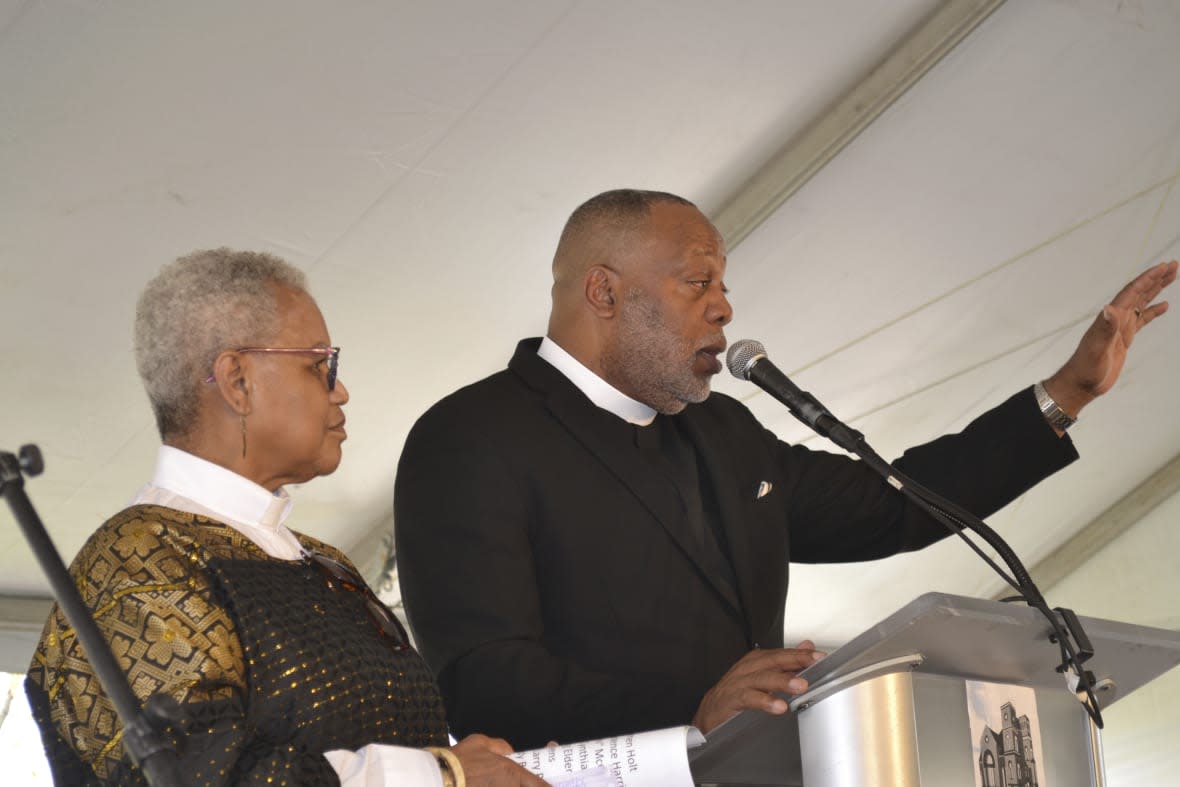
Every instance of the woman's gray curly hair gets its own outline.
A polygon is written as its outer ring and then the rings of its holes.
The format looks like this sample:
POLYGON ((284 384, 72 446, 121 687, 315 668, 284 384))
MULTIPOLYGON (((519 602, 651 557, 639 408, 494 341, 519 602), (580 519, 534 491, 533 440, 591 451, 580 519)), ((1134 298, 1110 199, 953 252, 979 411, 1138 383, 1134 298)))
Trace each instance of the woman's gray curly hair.
POLYGON ((137 303, 134 344, 137 367, 151 403, 161 437, 166 440, 187 435, 195 424, 201 386, 211 373, 217 355, 226 350, 257 344, 279 330, 274 285, 281 285, 306 293, 306 277, 300 270, 273 255, 220 248, 196 251, 163 267, 144 289, 137 303))

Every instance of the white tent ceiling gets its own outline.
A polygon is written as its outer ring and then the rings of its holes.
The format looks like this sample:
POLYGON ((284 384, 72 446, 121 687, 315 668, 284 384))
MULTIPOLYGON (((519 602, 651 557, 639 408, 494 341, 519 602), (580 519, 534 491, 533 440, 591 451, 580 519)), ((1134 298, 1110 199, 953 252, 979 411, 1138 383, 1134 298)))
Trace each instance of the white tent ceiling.
MULTIPOLYGON (((625 185, 678 191, 715 215, 792 139, 870 72, 913 27, 942 5, 934 0, 783 2, 508 0, 415 2, 88 2, 0 0, 0 328, 9 353, 0 384, 0 451, 35 441, 44 451, 48 471, 26 487, 67 560, 101 521, 119 508, 150 473, 158 441, 130 352, 131 311, 139 289, 161 264, 195 248, 223 245, 276 252, 306 270, 342 355, 350 433, 341 470, 296 491, 295 527, 368 555, 375 534, 388 531, 397 450, 414 419, 444 393, 503 367, 518 338, 545 330, 551 252, 568 211, 594 192, 625 185)), ((758 337, 776 361, 888 455, 965 423, 974 413, 1055 370, 1104 301, 1148 263, 1180 256, 1180 7, 1172 0, 1020 0, 1003 5, 731 252, 728 279, 736 312, 729 338, 758 337)), ((1030 565, 1049 556, 1176 455, 1180 431, 1171 396, 1180 386, 1180 312, 1141 336, 1117 392, 1089 408, 1074 432, 1084 459, 991 520, 1030 565)), ((922 553, 868 565, 796 569, 788 609, 788 635, 839 643, 926 589, 991 596, 1001 585, 961 544, 944 543, 922 553)), ((45 596, 49 590, 7 512, 0 520, 0 595, 45 596)), ((745 384, 725 378, 716 387, 740 397, 785 440, 810 439, 775 402, 745 384)), ((1178 628, 1176 615, 1146 622, 1178 628)))

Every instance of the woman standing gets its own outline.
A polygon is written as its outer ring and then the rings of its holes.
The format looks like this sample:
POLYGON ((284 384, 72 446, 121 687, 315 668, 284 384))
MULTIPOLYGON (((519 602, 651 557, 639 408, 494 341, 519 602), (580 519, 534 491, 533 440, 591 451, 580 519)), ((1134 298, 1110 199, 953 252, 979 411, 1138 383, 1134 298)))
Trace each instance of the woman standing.
MULTIPOLYGON (((407 784, 461 784, 464 780, 491 785, 544 784, 504 757, 508 744, 476 735, 449 749, 443 707, 431 674, 388 609, 377 599, 342 552, 285 526, 292 503, 283 487, 333 472, 340 462, 349 392, 337 377, 339 356, 301 272, 273 256, 222 249, 195 253, 168 266, 146 286, 138 304, 135 332, 136 361, 163 441, 153 479, 137 495, 132 505, 103 524, 74 559, 70 572, 138 698, 165 693, 178 699, 187 717, 176 732, 182 771, 195 784, 338 784, 324 752, 371 745, 385 775, 407 784)), ((60 610, 54 607, 29 670, 27 690, 58 785, 141 783, 143 778, 122 750, 120 722, 60 610)))

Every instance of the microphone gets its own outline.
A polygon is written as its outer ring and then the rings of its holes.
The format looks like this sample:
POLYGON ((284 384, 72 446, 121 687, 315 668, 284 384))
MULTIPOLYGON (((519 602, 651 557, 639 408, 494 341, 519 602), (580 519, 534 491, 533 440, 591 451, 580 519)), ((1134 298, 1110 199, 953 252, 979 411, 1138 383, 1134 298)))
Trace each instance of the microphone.
POLYGON ((734 376, 754 383, 786 406, 793 415, 823 437, 827 437, 840 447, 855 453, 864 436, 843 424, 812 395, 798 387, 768 359, 764 346, 759 341, 746 339, 733 343, 727 354, 727 366, 734 376))

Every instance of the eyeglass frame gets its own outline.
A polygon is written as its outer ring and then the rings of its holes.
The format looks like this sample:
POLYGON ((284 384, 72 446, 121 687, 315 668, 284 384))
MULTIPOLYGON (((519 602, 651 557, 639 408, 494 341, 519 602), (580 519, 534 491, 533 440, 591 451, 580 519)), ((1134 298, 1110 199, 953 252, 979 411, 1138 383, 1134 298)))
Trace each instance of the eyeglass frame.
POLYGON ((338 587, 346 591, 360 594, 366 603, 366 610, 381 634, 390 640, 392 648, 396 651, 410 650, 410 640, 405 628, 384 602, 375 594, 364 580, 354 571, 344 564, 321 552, 313 551, 304 551, 302 559, 304 565, 317 569, 326 586, 333 591, 338 587))
MULTIPOLYGON (((337 380, 340 349, 339 345, 330 347, 292 348, 252 347, 237 348, 232 351, 242 353, 267 353, 290 354, 311 354, 325 356, 328 360, 328 367, 327 388, 329 392, 334 391, 337 380)), ((211 374, 204 382, 211 383, 215 381, 215 375, 211 374)))

